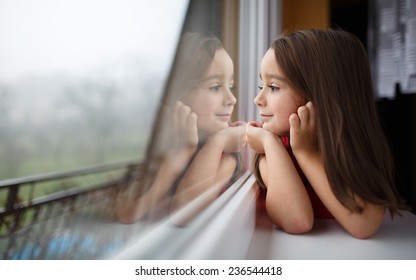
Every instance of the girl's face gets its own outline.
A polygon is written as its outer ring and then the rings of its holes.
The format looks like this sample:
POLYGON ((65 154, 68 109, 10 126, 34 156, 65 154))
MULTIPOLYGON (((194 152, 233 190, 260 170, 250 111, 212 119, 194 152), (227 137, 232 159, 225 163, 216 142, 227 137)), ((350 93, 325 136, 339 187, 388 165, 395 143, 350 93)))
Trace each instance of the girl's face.
POLYGON ((293 91, 289 86, 286 79, 282 74, 276 61, 273 49, 269 49, 264 56, 261 65, 260 78, 263 84, 259 86, 260 91, 254 100, 255 104, 258 106, 263 123, 263 128, 270 131, 279 136, 288 136, 290 131, 289 117, 292 113, 296 113, 298 108, 305 103, 300 96, 293 91))
POLYGON ((192 92, 188 96, 185 100, 185 103, 191 107, 192 111, 197 114, 197 125, 200 132, 208 135, 221 129, 228 127, 228 123, 230 120, 236 100, 232 92, 234 85, 234 71, 232 59, 224 49, 219 49, 216 52, 213 60, 205 76, 199 86, 192 92))

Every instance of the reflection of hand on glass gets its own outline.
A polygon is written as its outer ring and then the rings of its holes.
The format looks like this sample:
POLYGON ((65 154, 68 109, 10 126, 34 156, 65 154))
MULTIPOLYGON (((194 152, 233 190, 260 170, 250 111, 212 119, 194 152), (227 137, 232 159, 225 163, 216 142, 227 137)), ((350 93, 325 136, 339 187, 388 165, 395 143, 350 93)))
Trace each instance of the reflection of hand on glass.
POLYGON ((216 132, 212 137, 217 137, 222 138, 222 139, 224 146, 224 152, 227 153, 236 153, 241 151, 245 144, 245 122, 240 121, 236 121, 238 122, 231 123, 229 127, 222 130, 216 132))
POLYGON ((197 120, 197 115, 193 112, 191 112, 191 108, 179 101, 174 105, 173 110, 166 107, 165 109, 167 118, 169 133, 167 134, 171 136, 169 146, 166 151, 164 160, 168 166, 169 165, 172 172, 178 176, 185 168, 189 162, 190 159, 197 149, 198 143, 197 120))

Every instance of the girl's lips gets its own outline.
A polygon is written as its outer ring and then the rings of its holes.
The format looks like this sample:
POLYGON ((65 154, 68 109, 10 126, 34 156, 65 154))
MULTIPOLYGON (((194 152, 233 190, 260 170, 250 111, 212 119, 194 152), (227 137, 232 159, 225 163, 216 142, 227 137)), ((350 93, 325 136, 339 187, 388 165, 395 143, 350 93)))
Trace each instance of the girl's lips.
POLYGON ((272 117, 274 115, 261 114, 261 118, 264 120, 265 120, 272 117))
POLYGON ((231 114, 216 114, 216 116, 222 120, 227 121, 231 118, 231 114))

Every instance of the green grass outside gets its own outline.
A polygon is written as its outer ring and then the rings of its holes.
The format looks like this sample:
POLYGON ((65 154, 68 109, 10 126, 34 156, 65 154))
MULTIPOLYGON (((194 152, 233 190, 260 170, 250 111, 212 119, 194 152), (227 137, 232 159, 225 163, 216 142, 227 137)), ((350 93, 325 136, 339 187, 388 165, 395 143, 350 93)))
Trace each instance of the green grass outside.
MULTIPOLYGON (((59 165, 53 160, 52 156, 45 156, 40 154, 36 154, 25 161, 19 168, 19 177, 24 177, 39 174, 66 171, 103 163, 110 163, 126 161, 136 161, 140 162, 144 159, 146 142, 147 140, 144 135, 138 138, 137 135, 130 135, 130 137, 125 137, 119 140, 122 144, 116 148, 108 151, 105 156, 105 162, 94 162, 96 151, 91 150, 87 152, 76 154, 68 153, 62 155, 62 159, 59 165)), ((32 198, 41 197, 47 194, 73 188, 78 188, 104 182, 118 178, 123 175, 122 171, 118 170, 112 172, 98 173, 80 176, 47 182, 37 183, 32 191, 30 185, 22 185, 19 190, 19 196, 24 202, 32 198)), ((0 180, 11 179, 6 175, 7 166, 7 162, 0 162, 0 180)), ((0 190, 0 208, 4 207, 8 193, 7 188, 0 190)))

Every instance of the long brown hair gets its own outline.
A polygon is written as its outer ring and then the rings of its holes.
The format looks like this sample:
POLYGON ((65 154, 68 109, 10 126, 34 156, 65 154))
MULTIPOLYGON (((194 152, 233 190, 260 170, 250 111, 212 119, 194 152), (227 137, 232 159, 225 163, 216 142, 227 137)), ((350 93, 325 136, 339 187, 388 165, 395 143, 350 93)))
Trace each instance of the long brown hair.
POLYGON ((325 30, 302 30, 280 37, 272 43, 271 47, 274 51, 277 64, 289 82, 289 86, 302 96, 305 101, 310 101, 315 105, 317 125, 318 148, 324 160, 325 168, 333 193, 342 204, 351 211, 361 213, 364 208, 357 203, 355 195, 367 201, 387 207, 392 215, 400 209, 407 208, 397 192, 394 181, 394 164, 390 149, 376 111, 371 74, 367 54, 363 45, 355 36, 345 31, 339 30, 327 29, 325 30))

